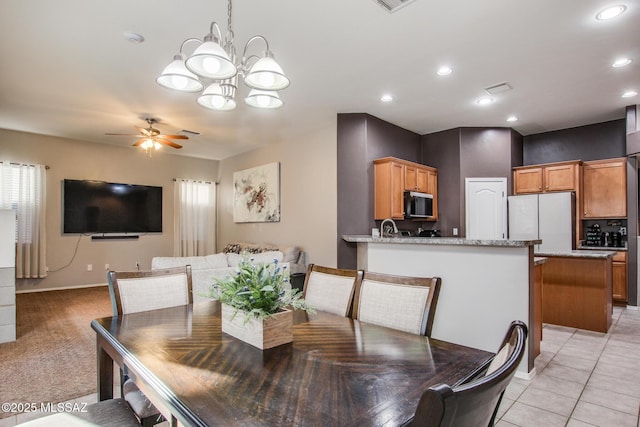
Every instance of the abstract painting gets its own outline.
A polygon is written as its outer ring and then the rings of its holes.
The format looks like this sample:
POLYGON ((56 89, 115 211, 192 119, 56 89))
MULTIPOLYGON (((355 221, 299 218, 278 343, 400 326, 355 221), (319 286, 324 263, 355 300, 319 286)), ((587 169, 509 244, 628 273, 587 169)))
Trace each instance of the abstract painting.
POLYGON ((240 171, 234 172, 233 177, 234 192, 233 208, 234 222, 238 223, 249 222, 280 222, 280 166, 279 162, 276 162, 240 171))

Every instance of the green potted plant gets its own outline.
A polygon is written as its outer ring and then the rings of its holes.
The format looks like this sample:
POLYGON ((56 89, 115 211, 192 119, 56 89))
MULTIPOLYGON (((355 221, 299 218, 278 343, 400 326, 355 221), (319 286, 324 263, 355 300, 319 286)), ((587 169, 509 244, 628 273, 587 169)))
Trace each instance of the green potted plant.
POLYGON ((222 331, 261 349, 267 349, 293 341, 292 327, 293 323, 293 314, 290 308, 314 311, 304 300, 299 290, 290 288, 289 281, 289 273, 285 266, 279 266, 277 260, 271 263, 253 263, 253 258, 249 260, 242 260, 235 275, 231 275, 215 281, 210 291, 210 296, 221 301, 222 307, 222 331))

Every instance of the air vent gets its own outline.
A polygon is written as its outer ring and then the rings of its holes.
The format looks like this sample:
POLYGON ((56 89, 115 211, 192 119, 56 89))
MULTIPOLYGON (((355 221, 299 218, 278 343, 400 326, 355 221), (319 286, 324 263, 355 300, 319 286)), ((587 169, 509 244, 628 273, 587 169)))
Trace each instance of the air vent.
POLYGON ((493 95, 513 89, 512 88, 508 83, 504 82, 485 88, 484 90, 491 95, 493 95))
POLYGON ((392 13, 407 5, 407 4, 411 3, 416 0, 376 0, 377 3, 384 8, 389 12, 392 13))

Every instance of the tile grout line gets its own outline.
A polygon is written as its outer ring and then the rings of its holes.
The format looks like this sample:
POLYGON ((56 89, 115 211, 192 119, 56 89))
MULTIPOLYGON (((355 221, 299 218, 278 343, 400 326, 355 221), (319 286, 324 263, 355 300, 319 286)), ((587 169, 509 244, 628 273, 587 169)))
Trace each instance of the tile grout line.
MULTIPOLYGON (((622 314, 621 312, 612 324, 609 330, 606 334, 606 340, 599 354, 586 382, 580 393, 572 410, 565 424, 566 427, 571 420, 577 406, 596 368, 605 349, 611 338, 613 330, 617 324, 622 314)), ((572 335, 572 338, 578 330, 576 329, 572 335)), ((563 348, 571 338, 571 336, 563 346, 563 348)), ((577 420, 589 424, 589 423, 581 420, 577 420)), ((553 358, 549 361, 553 360, 553 358)))

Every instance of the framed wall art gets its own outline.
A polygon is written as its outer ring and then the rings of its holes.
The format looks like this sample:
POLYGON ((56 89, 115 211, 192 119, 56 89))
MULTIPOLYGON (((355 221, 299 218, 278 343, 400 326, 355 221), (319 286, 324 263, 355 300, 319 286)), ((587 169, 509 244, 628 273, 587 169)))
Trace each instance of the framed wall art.
POLYGON ((233 212, 234 222, 238 223, 251 222, 280 222, 280 166, 279 162, 276 162, 240 171, 234 172, 233 177, 233 184, 234 188, 233 193, 233 212))

